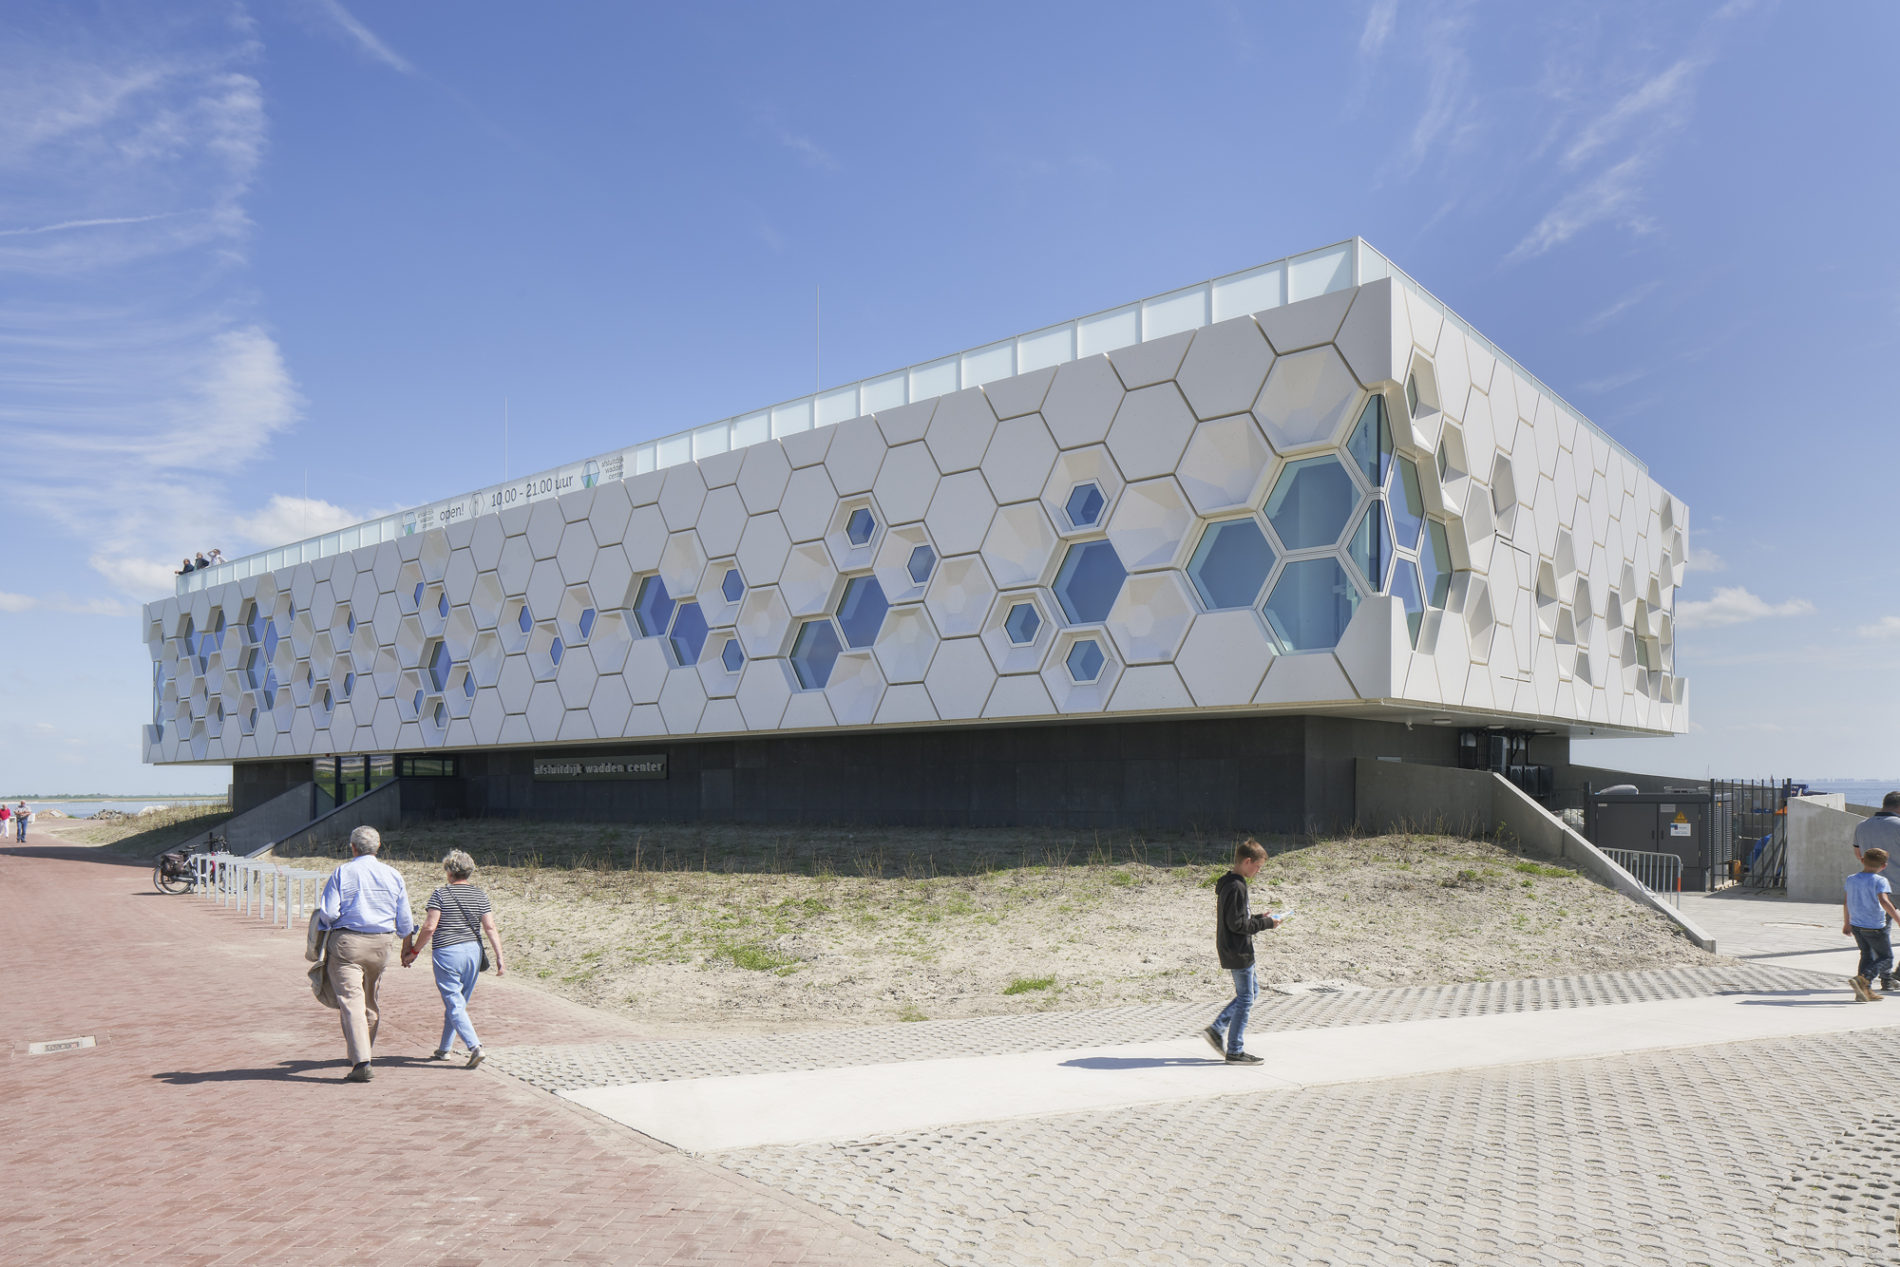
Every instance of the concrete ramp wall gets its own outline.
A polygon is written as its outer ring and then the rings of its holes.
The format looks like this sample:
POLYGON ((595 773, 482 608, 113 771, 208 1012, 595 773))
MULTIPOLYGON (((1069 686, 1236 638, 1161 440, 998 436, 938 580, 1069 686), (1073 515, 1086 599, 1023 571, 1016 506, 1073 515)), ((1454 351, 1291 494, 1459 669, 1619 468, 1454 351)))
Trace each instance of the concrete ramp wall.
POLYGON ((207 850, 212 833, 222 837, 228 852, 239 855, 248 855, 268 845, 283 833, 292 831, 311 820, 314 784, 305 782, 236 815, 208 831, 192 838, 177 847, 193 852, 207 850))
POLYGON ((1360 758, 1356 761, 1355 786, 1358 824, 1361 830, 1382 833, 1411 831, 1493 838, 1529 856, 1563 863, 1666 917, 1702 948, 1714 952, 1715 938, 1647 888, 1593 845, 1500 775, 1494 773, 1360 758))
POLYGON ((1845 878, 1861 869, 1852 849, 1854 832, 1864 817, 1845 808, 1845 798, 1841 793, 1793 798, 1787 804, 1787 843, 1786 878, 1788 897, 1796 901, 1839 902, 1843 898, 1845 878))

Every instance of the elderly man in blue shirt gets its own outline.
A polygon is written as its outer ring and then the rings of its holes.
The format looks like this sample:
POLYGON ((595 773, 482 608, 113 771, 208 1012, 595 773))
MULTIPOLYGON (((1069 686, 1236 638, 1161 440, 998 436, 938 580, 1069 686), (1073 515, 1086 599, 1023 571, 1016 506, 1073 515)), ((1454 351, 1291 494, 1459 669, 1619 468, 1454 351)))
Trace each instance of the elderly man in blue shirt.
POLYGON ((382 842, 376 829, 364 825, 351 832, 352 859, 335 870, 322 889, 318 905, 319 926, 330 931, 328 968, 352 1068, 345 1081, 364 1082, 371 1080, 371 1057, 379 1022, 378 997, 380 978, 392 955, 392 933, 408 938, 415 928, 402 874, 376 858, 382 842))

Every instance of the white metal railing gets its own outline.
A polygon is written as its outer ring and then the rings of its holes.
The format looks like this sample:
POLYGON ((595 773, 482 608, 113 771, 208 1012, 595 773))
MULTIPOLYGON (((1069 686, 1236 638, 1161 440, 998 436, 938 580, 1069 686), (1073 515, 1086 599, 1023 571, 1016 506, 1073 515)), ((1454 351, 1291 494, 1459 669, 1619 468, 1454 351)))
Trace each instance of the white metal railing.
POLYGON ((1016 375, 1192 330, 1217 322, 1392 277, 1414 290, 1422 301, 1551 399, 1553 404, 1644 471, 1647 466, 1363 239, 1356 238, 943 357, 484 488, 179 576, 175 591, 183 594, 416 533, 578 489, 628 478, 1016 375))
POLYGON ((328 873, 282 866, 272 863, 225 853, 193 853, 190 858, 198 893, 222 905, 291 929, 299 918, 308 917, 328 873))
POLYGON ((1636 879, 1646 890, 1666 898, 1679 908, 1682 876, 1682 859, 1676 854, 1609 848, 1601 851, 1636 879))

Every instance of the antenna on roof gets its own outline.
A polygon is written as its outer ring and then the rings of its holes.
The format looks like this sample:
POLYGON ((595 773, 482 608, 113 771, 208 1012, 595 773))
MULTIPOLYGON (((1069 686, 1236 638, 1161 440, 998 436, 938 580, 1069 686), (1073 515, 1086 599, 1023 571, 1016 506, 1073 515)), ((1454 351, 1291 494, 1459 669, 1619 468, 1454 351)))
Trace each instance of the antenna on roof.
POLYGON ((815 286, 815 314, 814 335, 815 375, 814 392, 820 391, 822 387, 821 354, 822 349, 821 340, 821 286, 815 286))
POLYGON ((508 400, 504 395, 504 483, 509 477, 508 443, 509 437, 508 400))

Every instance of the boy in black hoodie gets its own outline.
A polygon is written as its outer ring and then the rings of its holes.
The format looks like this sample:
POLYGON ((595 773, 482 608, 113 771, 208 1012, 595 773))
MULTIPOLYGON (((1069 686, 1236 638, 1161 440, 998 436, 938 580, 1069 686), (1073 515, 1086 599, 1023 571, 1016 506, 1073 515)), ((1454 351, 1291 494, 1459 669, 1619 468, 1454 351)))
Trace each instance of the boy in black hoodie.
POLYGON ((1235 985, 1235 997, 1202 1033, 1209 1043, 1231 1064, 1259 1065, 1262 1059, 1244 1051, 1244 1032, 1257 992, 1252 938, 1255 932, 1277 928, 1278 923, 1272 916, 1250 914, 1248 881, 1258 872, 1266 857, 1266 850, 1251 837, 1236 846, 1234 866, 1216 884, 1217 914, 1216 944, 1221 967, 1230 971, 1235 985))

